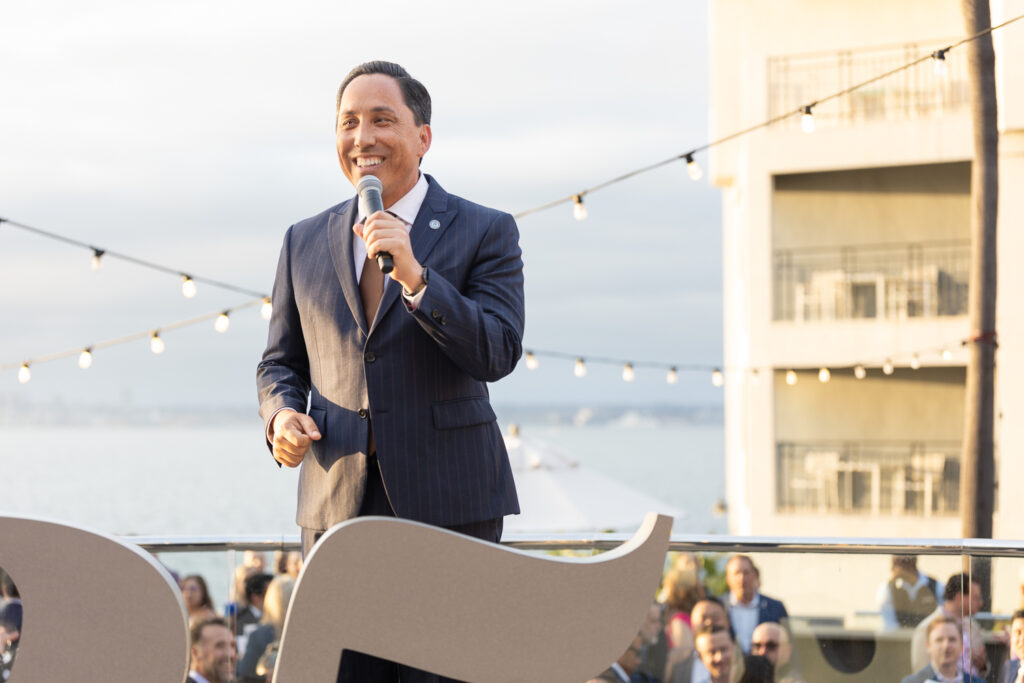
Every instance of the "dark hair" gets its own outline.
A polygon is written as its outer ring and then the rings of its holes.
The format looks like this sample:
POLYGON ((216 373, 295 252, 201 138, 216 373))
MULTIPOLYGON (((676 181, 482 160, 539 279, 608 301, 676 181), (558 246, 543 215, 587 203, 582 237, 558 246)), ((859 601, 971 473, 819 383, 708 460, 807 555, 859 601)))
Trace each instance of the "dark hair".
POLYGON ((209 594, 207 584, 202 576, 194 573, 183 578, 181 582, 183 588, 186 581, 192 580, 196 581, 200 589, 201 600, 200 601, 200 606, 208 608, 212 610, 214 609, 212 601, 209 594))
POLYGON ((1024 609, 1018 609, 1012 614, 1011 622, 1020 619, 1024 619, 1024 609))
POLYGON ((401 66, 395 63, 384 61, 376 60, 363 63, 351 70, 342 82, 338 90, 336 106, 336 127, 342 96, 346 88, 352 80, 362 75, 381 74, 395 79, 401 91, 404 102, 413 113, 415 125, 419 126, 430 123, 431 115, 431 99, 427 90, 419 81, 415 79, 401 66))
POLYGON ((976 580, 969 578, 965 573, 958 573, 951 576, 947 582, 944 590, 943 597, 944 601, 950 601, 954 599, 958 596, 970 592, 970 583, 976 583, 976 580))
POLYGON ((775 680, 774 675, 774 666, 770 660, 764 656, 754 655, 747 655, 745 659, 745 670, 743 676, 739 679, 739 683, 771 683, 775 680))
POLYGON ((694 639, 702 635, 712 635, 719 632, 723 632, 728 633, 728 629, 720 625, 712 624, 700 624, 694 632, 694 639))
POLYGON ((261 573, 263 574, 255 574, 246 578, 244 584, 244 589, 246 601, 250 603, 254 595, 260 596, 265 595, 268 586, 273 577, 271 574, 261 573))
POLYGON ((962 625, 956 619, 944 615, 940 615, 928 623, 926 630, 926 638, 930 639, 930 637, 935 628, 947 624, 953 625, 957 630, 961 637, 963 637, 962 625))
POLYGON ((192 645, 198 643, 202 638, 202 634, 204 629, 209 626, 221 626, 230 630, 227 621, 220 617, 212 617, 201 621, 193 625, 190 630, 190 641, 192 645))
POLYGON ((750 556, 742 554, 732 554, 727 561, 726 566, 737 560, 744 560, 749 563, 749 565, 756 576, 760 579, 759 569, 750 556))

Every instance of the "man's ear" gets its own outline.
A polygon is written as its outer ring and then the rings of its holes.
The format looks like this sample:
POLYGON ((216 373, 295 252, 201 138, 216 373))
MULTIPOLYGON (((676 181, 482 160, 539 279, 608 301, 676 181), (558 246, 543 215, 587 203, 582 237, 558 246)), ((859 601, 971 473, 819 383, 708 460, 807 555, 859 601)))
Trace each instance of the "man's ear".
POLYGON ((422 158, 430 148, 432 137, 432 132, 429 124, 424 124, 419 128, 420 146, 421 144, 419 157, 422 158))

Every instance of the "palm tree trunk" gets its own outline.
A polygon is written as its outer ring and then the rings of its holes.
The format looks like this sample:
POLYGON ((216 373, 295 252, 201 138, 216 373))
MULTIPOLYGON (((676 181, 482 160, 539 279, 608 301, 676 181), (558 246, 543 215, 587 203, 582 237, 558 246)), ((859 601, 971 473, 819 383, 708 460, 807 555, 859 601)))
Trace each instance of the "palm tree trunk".
MULTIPOLYGON (((993 43, 990 33, 966 44, 973 120, 973 138, 971 238, 972 242, 969 287, 969 306, 970 334, 966 384, 964 436, 961 466, 960 503, 963 537, 991 538, 993 529, 994 491, 994 379, 997 269, 996 250, 996 228, 998 189, 998 135, 993 43)), ((968 36, 991 28, 989 0, 960 0, 968 36)))

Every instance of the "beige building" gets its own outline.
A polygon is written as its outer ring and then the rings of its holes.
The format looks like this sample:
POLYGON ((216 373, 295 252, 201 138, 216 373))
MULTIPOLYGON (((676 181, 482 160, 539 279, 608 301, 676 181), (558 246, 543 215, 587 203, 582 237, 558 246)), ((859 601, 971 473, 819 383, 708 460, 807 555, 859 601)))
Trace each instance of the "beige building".
MULTIPOLYGON (((803 132, 799 115, 710 150, 711 181, 723 189, 724 310, 727 492, 731 533, 745 535, 959 537, 958 496, 967 353, 959 343, 970 335, 967 307, 972 139, 964 48, 951 50, 941 66, 933 60, 813 108, 814 132, 803 132)), ((957 41, 966 33, 956 0, 775 0, 711 0, 711 139, 716 139, 817 100, 957 41)), ((1024 26, 1023 20, 995 33, 1000 138, 997 425, 997 538, 1021 538, 1024 501, 1014 484, 1024 477, 1024 318, 1016 298, 1024 289, 1024 270, 1014 257, 1024 253, 1024 26)), ((993 24, 1024 13, 1024 0, 993 0, 993 24)))

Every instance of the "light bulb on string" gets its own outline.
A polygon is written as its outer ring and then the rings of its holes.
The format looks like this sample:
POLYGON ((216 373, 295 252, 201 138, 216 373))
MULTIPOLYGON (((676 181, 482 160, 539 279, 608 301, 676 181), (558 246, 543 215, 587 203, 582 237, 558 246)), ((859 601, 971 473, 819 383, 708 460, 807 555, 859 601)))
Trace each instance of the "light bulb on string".
POLYGON ((813 105, 807 105, 803 108, 803 112, 801 118, 801 127, 804 133, 809 134, 815 132, 815 122, 812 110, 813 105))
POLYGON ((921 367, 921 362, 919 357, 917 353, 914 353, 911 357, 909 364, 912 369, 916 370, 921 367))
POLYGON ((150 346, 152 353, 157 354, 163 353, 165 349, 165 344, 160 336, 158 331, 154 331, 151 335, 150 342, 150 346))
POLYGON ((191 298, 195 297, 197 290, 195 283, 190 276, 183 274, 182 277, 182 293, 187 298, 191 298))
POLYGON ((265 320, 269 320, 271 317, 273 308, 272 307, 272 303, 270 297, 264 297, 260 309, 260 313, 261 317, 265 320))
POLYGON ((525 358, 525 362, 526 366, 529 370, 536 370, 539 366, 539 362, 536 357, 531 351, 527 351, 525 358))
POLYGON ((951 360, 952 356, 952 351, 948 348, 944 348, 941 353, 941 356, 943 360, 947 361, 951 360))
POLYGON ((711 383, 716 387, 722 387, 724 384, 724 376, 722 372, 719 368, 714 368, 712 374, 711 379, 711 383))
POLYGON ((760 386, 760 374, 758 368, 752 368, 750 371, 750 384, 753 386, 760 386))
POLYGON ((587 372, 587 369, 583 358, 577 358, 575 362, 574 369, 574 375, 579 378, 581 378, 585 376, 587 372))
POLYGON ((622 373, 622 377, 623 381, 628 382, 634 381, 635 377, 635 372, 632 364, 627 362, 624 367, 622 373))
POLYGON ((214 327, 218 333, 225 333, 229 329, 230 323, 230 319, 227 311, 223 311, 215 320, 214 327))
POLYGON ((884 363, 882 367, 883 373, 886 375, 892 375, 894 372, 894 365, 891 360, 887 359, 884 363))
POLYGON ((671 367, 668 372, 666 376, 666 382, 671 385, 678 384, 678 371, 676 367, 671 367))
POLYGON ((96 248, 92 249, 93 254, 91 260, 91 269, 95 272, 102 270, 103 264, 102 258, 106 251, 96 248))
POLYGON ((702 178, 703 174, 702 170, 698 163, 695 161, 693 153, 688 153, 685 157, 687 165, 687 172, 692 181, 698 181, 702 178))
POLYGON ((858 364, 854 368, 854 375, 858 380, 863 379, 867 376, 867 371, 863 365, 858 364))
POLYGON ((791 369, 787 371, 785 378, 786 385, 792 386, 796 384, 798 379, 797 373, 791 369))
POLYGON ((823 367, 819 371, 818 376, 819 382, 824 383, 828 383, 831 378, 831 374, 828 368, 823 367))
POLYGON ((18 373, 18 379, 19 383, 24 384, 31 380, 31 372, 29 366, 30 365, 26 362, 20 365, 18 373))
POLYGON ((586 219, 588 215, 587 210, 583 202, 582 195, 578 194, 573 196, 573 217, 578 221, 582 221, 586 219))
POLYGON ((945 78, 948 74, 948 67, 946 57, 945 55, 949 48, 936 50, 932 55, 935 76, 939 78, 945 78))
POLYGON ((78 360, 78 364, 79 368, 84 370, 90 368, 92 364, 92 354, 91 347, 90 347, 83 350, 79 356, 78 360))

